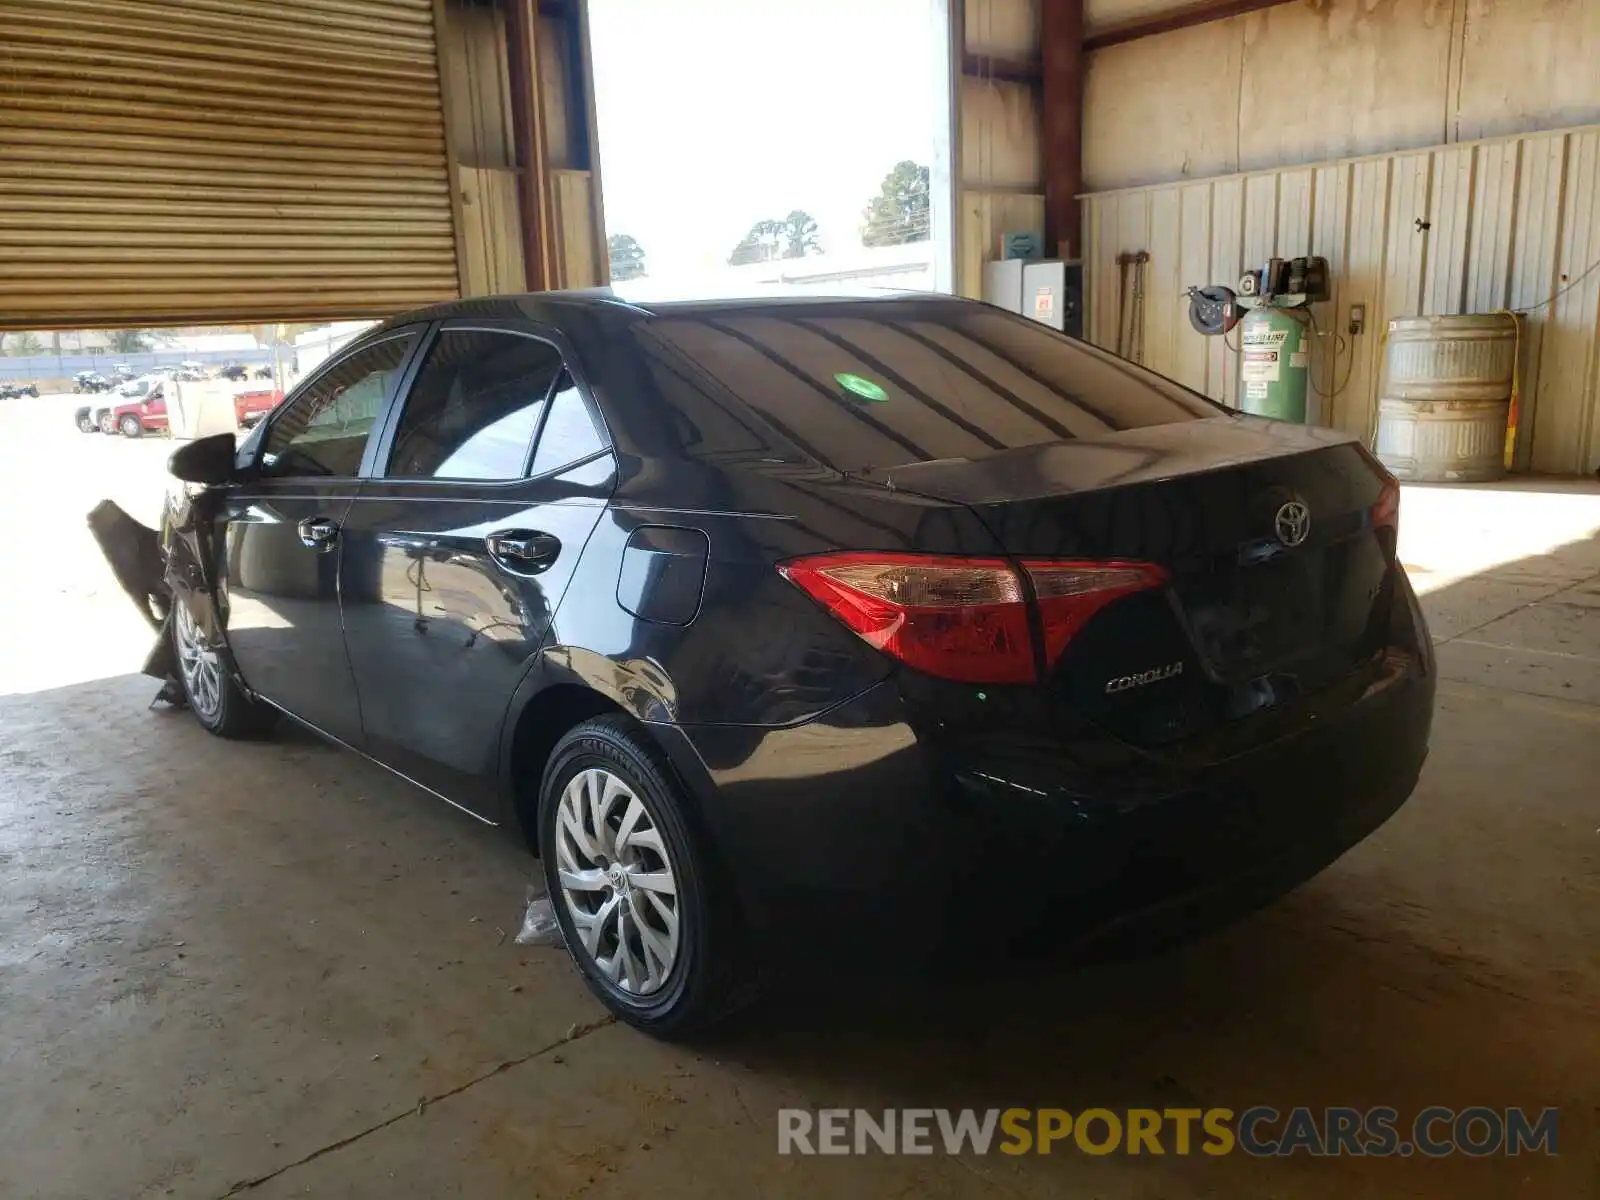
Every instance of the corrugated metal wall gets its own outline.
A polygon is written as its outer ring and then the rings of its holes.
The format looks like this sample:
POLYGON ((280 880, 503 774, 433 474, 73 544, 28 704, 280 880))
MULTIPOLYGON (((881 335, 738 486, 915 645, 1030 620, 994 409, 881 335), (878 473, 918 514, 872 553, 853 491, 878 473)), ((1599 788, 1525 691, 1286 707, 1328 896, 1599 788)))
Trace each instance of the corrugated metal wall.
POLYGON ((1600 320, 1600 270, 1579 278, 1600 256, 1600 125, 1553 132, 1086 196, 1085 247, 1090 341, 1115 345, 1120 252, 1148 250, 1144 364, 1228 404, 1236 403, 1238 354, 1219 339, 1201 337, 1188 326, 1186 286, 1233 282, 1269 257, 1321 254, 1330 260, 1335 298, 1314 310, 1320 333, 1314 372, 1323 422, 1370 438, 1374 426, 1384 330, 1391 317, 1532 309, 1521 351, 1522 418, 1518 468, 1544 473, 1588 473, 1600 465, 1600 388, 1597 384, 1597 324, 1600 320), (1367 333, 1351 340, 1344 333, 1349 305, 1367 305, 1367 333))
POLYGON ((289 0, 273 5, 217 0, 7 0, 0 7, 0 308, 0 325, 16 328, 255 320, 390 312, 458 294, 457 266, 431 0, 289 0))

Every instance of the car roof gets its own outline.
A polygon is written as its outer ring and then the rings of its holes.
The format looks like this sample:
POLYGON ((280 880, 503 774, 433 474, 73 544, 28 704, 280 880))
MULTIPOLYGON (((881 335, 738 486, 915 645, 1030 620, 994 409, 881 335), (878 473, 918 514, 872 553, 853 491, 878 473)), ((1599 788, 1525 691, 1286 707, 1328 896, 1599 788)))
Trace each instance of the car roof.
POLYGON ((726 314, 739 311, 777 313, 786 308, 845 305, 880 307, 929 304, 972 305, 979 303, 941 293, 872 290, 847 291, 793 287, 741 293, 649 296, 645 291, 630 287, 626 296, 606 288, 496 295, 449 301, 391 317, 362 336, 368 338, 400 326, 466 317, 496 320, 526 320, 558 326, 581 315, 643 318, 701 313, 726 314))

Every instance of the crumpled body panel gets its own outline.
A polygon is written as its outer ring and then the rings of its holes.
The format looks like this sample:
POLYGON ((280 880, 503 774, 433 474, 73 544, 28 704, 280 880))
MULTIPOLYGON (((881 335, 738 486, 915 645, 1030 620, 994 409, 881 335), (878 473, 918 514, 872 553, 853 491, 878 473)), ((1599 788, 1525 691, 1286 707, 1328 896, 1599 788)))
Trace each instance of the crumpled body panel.
POLYGON ((219 632, 209 544, 216 498, 204 491, 193 497, 180 496, 166 507, 160 532, 143 525, 110 500, 101 501, 87 516, 89 528, 119 583, 158 635, 146 660, 142 672, 164 682, 163 698, 182 698, 170 628, 173 604, 185 604, 209 643, 221 651, 225 648, 219 632))

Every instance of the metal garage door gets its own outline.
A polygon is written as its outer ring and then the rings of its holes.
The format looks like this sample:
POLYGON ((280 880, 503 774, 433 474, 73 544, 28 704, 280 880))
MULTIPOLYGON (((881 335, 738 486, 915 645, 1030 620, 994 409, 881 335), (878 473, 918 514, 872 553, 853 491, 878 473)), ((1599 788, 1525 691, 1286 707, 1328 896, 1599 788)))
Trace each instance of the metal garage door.
POLYGON ((377 315, 456 295, 458 284, 431 0, 0 0, 0 328, 90 327, 377 315))

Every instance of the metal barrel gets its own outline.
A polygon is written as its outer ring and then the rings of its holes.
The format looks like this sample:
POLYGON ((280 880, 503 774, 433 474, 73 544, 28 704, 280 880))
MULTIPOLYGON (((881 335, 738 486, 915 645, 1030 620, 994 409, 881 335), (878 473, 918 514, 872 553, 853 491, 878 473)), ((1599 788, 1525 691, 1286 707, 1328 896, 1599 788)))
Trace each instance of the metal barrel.
POLYGON ((1506 435, 1516 356, 1517 324, 1509 313, 1399 318, 1389 322, 1375 446, 1376 457, 1399 479, 1423 482, 1465 482, 1494 480, 1504 476, 1506 435))

